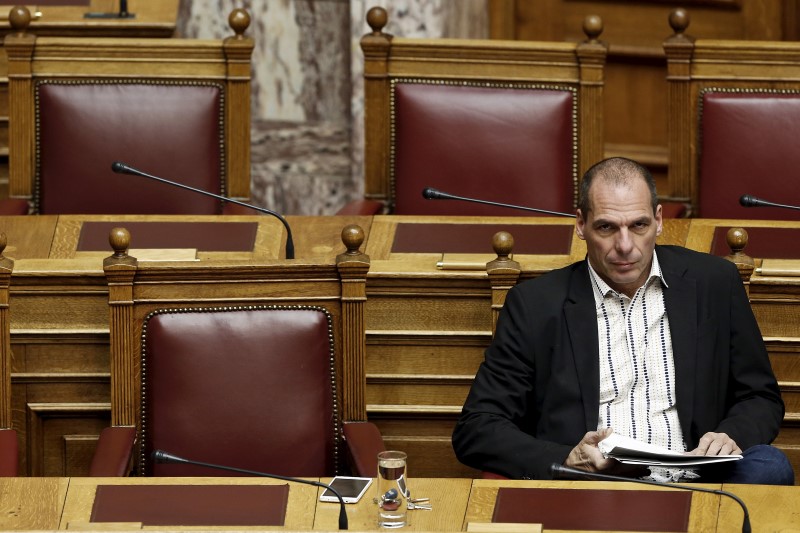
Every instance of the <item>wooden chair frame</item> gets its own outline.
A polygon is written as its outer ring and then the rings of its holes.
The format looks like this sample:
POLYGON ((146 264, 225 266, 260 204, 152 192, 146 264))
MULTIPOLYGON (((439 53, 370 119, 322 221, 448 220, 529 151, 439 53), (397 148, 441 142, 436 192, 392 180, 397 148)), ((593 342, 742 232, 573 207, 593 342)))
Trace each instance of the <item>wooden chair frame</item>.
POLYGON ((800 44, 792 42, 695 39, 685 33, 689 23, 688 14, 682 8, 671 12, 669 20, 673 33, 663 44, 667 58, 669 115, 669 194, 677 199, 689 199, 693 213, 698 211, 700 181, 699 155, 701 139, 702 99, 704 92, 794 93, 800 90, 800 44))
POLYGON ((365 149, 364 174, 365 183, 364 198, 369 201, 379 201, 390 210, 393 204, 392 86, 399 79, 413 79, 420 83, 450 83, 545 86, 575 90, 578 111, 575 120, 575 142, 574 151, 578 153, 573 179, 576 191, 580 176, 593 164, 603 158, 603 101, 604 71, 607 48, 598 38, 602 30, 602 22, 596 17, 588 17, 583 27, 588 39, 578 44, 562 42, 537 42, 461 39, 425 39, 396 37, 383 32, 388 17, 384 8, 372 8, 366 17, 372 31, 361 38, 361 46, 364 55, 365 149))
POLYGON ((365 327, 366 275, 369 268, 369 258, 358 250, 364 239, 364 231, 356 226, 349 226, 342 232, 347 251, 338 256, 335 264, 309 264, 290 262, 257 263, 237 261, 156 263, 140 262, 126 253, 131 239, 127 230, 119 228, 112 232, 111 240, 115 253, 103 263, 109 286, 111 368, 111 410, 112 426, 135 426, 141 431, 140 378, 141 374, 142 330, 148 316, 162 309, 189 308, 265 306, 307 306, 324 309, 332 318, 336 373, 338 377, 338 404, 343 422, 366 421, 365 374, 365 327))
POLYGON ((9 20, 14 31, 5 37, 4 46, 8 56, 10 117, 9 122, 9 194, 12 198, 33 199, 37 167, 35 87, 42 80, 56 80, 62 82, 154 79, 160 82, 209 83, 221 85, 224 92, 224 167, 225 190, 229 197, 243 199, 250 198, 250 63, 254 42, 243 34, 251 21, 245 10, 234 10, 228 20, 235 35, 223 40, 53 37, 39 37, 27 31, 31 18, 26 7, 12 10, 9 20))

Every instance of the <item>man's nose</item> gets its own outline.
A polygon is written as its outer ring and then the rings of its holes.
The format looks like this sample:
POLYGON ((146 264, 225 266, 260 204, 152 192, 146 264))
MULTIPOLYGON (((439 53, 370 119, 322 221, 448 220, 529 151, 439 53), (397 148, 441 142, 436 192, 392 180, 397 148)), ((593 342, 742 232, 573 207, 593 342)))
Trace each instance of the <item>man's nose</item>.
POLYGON ((616 248, 619 253, 625 254, 631 251, 633 247, 633 243, 630 232, 626 228, 622 228, 617 234, 616 244, 616 248))

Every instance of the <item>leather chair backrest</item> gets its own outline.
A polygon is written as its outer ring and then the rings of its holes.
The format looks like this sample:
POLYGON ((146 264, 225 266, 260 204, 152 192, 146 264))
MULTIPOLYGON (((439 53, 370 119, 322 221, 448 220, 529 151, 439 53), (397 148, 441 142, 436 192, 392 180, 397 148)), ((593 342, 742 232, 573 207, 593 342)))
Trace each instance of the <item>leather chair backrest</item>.
POLYGON ((148 173, 221 195, 225 194, 225 142, 223 114, 224 85, 212 83, 186 84, 154 81, 96 80, 63 83, 56 80, 42 80, 36 83, 36 181, 34 199, 35 211, 42 214, 221 214, 222 206, 218 200, 140 177, 113 173, 110 165, 115 161, 121 161, 148 173))
POLYGON ((520 213, 504 208, 472 203, 426 200, 420 194, 428 185, 461 196, 570 213, 574 211, 578 179, 577 126, 577 95, 575 90, 565 86, 525 84, 462 82, 422 82, 418 80, 394 79, 392 85, 391 123, 393 144, 390 176, 394 200, 393 213, 405 215, 480 215, 509 216, 520 213))
POLYGON ((749 218, 787 220, 800 220, 800 211, 777 208, 748 209, 739 205, 739 197, 745 193, 778 203, 800 205, 800 151, 797 146, 800 135, 800 91, 756 90, 722 90, 709 88, 702 91, 700 103, 699 196, 698 215, 707 218, 749 218))
POLYGON ((153 464, 149 454, 158 449, 191 459, 274 474, 314 477, 335 475, 338 467, 338 438, 341 415, 338 411, 331 315, 324 309, 307 306, 255 306, 239 308, 166 309, 154 312, 147 318, 143 329, 142 364, 142 452, 138 462, 139 474, 164 476, 205 475, 227 475, 219 471, 184 465, 153 464))

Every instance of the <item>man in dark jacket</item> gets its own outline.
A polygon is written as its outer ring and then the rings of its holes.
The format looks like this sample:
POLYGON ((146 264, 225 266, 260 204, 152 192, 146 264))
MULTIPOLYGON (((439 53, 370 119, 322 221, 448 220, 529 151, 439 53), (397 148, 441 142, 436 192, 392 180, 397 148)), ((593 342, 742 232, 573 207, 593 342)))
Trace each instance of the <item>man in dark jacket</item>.
POLYGON ((652 477, 669 482, 699 478, 703 481, 792 484, 792 468, 782 451, 768 445, 777 435, 785 410, 765 347, 736 267, 724 259, 674 246, 656 246, 656 239, 662 229, 662 216, 651 174, 637 162, 615 157, 594 165, 583 178, 575 232, 587 245, 587 259, 518 285, 509 292, 491 345, 487 350, 452 437, 458 458, 468 466, 514 478, 549 479, 551 463, 597 472, 638 477, 643 471, 604 456, 597 444, 613 432, 672 450, 699 455, 744 454, 744 459, 695 470, 653 469, 652 477))

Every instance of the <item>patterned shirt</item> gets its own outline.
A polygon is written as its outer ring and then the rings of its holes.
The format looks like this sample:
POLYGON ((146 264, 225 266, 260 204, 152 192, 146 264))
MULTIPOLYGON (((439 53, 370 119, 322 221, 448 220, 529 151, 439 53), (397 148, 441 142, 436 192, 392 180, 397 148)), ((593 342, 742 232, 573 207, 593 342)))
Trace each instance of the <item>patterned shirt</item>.
MULTIPOLYGON (((649 277, 631 298, 610 288, 589 264, 589 268, 595 300, 599 342, 600 394, 598 429, 612 427, 615 433, 676 451, 686 451, 676 406, 675 377, 672 342, 664 299, 664 290, 668 288, 661 271, 655 252, 649 277)), ((687 476, 684 471, 651 468, 654 478, 662 480, 676 480, 687 476)))

